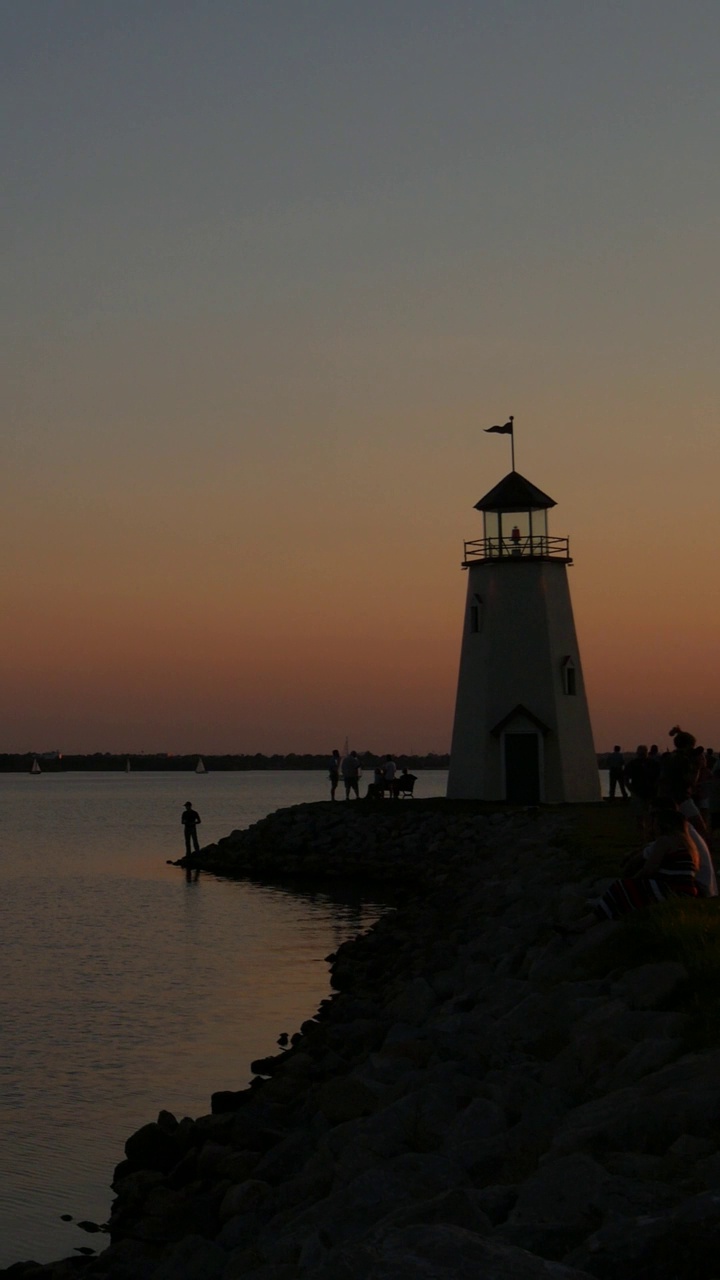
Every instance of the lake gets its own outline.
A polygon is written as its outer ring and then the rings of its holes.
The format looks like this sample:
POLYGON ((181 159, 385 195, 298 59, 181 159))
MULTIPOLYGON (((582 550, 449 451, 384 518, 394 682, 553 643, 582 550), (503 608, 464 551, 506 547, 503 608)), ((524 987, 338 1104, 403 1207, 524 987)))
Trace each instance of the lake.
MULTIPOLYGON (((332 892, 297 892, 204 875, 188 883, 182 870, 167 864, 184 853, 179 814, 188 798, 201 815, 200 844, 210 843, 287 805, 329 798, 324 771, 207 773, 134 773, 0 774, 3 889, 0 916, 3 961, 0 990, 0 1112, 3 1140, 0 1155, 0 1268, 28 1258, 46 1263, 102 1240, 60 1220, 62 1214, 104 1223, 113 1198, 109 1183, 128 1136, 165 1108, 179 1117, 208 1114, 213 1091, 244 1088, 251 1078, 250 1061, 276 1051, 279 1033, 294 1033, 330 991, 326 956, 344 940, 367 928, 384 908, 379 903, 332 892)), ((419 771, 417 796, 444 796, 447 772, 419 771)))
MULTIPOLYGON (((166 864, 184 853, 179 814, 189 798, 202 817, 201 844, 209 843, 286 805, 329 798, 325 773, 299 771, 246 773, 80 773, 0 776, 3 890, 0 911, 3 965, 0 989, 0 1114, 3 1138, 0 1159, 0 1268, 28 1258, 45 1263, 102 1240, 61 1221, 60 1215, 105 1222, 113 1199, 109 1184, 128 1135, 166 1108, 179 1117, 208 1114, 212 1091, 244 1088, 251 1078, 250 1061, 276 1051, 278 1034, 296 1031, 329 992, 329 967, 323 959, 345 939, 368 927, 383 908, 379 904, 332 893, 300 893, 203 875, 189 884, 182 870, 166 864)), ((418 795, 443 795, 446 773, 429 771, 419 774, 418 795)))

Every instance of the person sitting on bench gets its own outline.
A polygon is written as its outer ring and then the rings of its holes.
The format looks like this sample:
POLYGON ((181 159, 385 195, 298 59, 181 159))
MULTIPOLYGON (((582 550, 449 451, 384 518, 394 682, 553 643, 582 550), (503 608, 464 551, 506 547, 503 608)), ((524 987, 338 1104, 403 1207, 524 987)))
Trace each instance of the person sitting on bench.
POLYGON ((412 796, 415 783, 417 780, 417 776, 408 772, 407 768, 403 768, 402 772, 394 781, 394 794, 396 798, 403 794, 412 796))

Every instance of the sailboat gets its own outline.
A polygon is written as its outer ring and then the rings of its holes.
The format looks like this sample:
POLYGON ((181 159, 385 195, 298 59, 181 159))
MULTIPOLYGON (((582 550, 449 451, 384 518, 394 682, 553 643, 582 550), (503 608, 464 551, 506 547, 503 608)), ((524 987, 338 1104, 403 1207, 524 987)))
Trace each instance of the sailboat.
POLYGON ((41 769, 37 758, 34 758, 30 771, 32 775, 37 775, 41 773, 41 769))
POLYGON ((208 773, 202 757, 200 757, 196 765, 195 772, 198 774, 203 774, 208 773))

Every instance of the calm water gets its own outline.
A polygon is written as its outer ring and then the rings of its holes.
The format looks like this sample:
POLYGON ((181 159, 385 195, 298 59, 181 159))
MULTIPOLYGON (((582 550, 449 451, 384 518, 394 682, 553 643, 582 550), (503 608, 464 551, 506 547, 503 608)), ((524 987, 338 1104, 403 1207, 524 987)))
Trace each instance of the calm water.
MULTIPOLYGON (((208 843, 285 805, 327 797, 324 773, 159 774, 0 775, 3 889, 0 905, 2 964, 0 992, 0 1267, 28 1257, 45 1263, 99 1240, 60 1220, 60 1214, 105 1222, 111 1203, 110 1178, 129 1134, 166 1108, 178 1116, 208 1114, 213 1090, 243 1088, 250 1079, 249 1061, 275 1050, 279 1032, 294 1032, 328 992, 328 967, 323 958, 343 940, 371 924, 380 907, 322 893, 299 894, 203 876, 188 885, 182 870, 166 864, 183 853, 179 813, 188 798, 202 814, 201 843, 208 843)), ((444 794, 445 773, 420 773, 418 795, 444 794)))

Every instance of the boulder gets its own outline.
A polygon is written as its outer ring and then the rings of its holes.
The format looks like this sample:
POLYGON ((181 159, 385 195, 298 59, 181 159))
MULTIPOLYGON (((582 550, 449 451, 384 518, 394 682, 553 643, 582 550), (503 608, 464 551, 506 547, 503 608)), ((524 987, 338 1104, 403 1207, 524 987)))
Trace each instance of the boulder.
POLYGON ((155 1270, 152 1280, 215 1280, 223 1275, 228 1255, 217 1243, 199 1236, 189 1235, 181 1240, 155 1270))
POLYGON ((389 1232, 382 1242, 374 1246, 346 1247, 333 1252, 326 1263, 315 1271, 313 1280, 440 1280, 480 1280, 484 1277, 494 1280, 591 1280, 589 1273, 535 1257, 522 1250, 491 1241, 473 1232, 452 1225, 438 1224, 418 1227, 413 1226, 389 1232))
POLYGON ((535 1173, 522 1185, 515 1205, 508 1218, 509 1223, 560 1224, 573 1229, 582 1228, 586 1233, 598 1225, 602 1217, 601 1204, 604 1190, 612 1180, 603 1167, 587 1155, 579 1154, 544 1161, 535 1173))
POLYGON ((689 977, 687 970, 682 964, 670 961, 643 965, 625 972, 616 985, 616 990, 632 1009, 655 1009, 660 1007, 673 997, 683 985, 688 983, 689 977))
POLYGON ((132 1168, 138 1170, 151 1170, 167 1173, 183 1154, 176 1140, 175 1132, 169 1132, 157 1123, 150 1123, 143 1126, 128 1138, 125 1144, 125 1155, 132 1168))
POLYGON ((378 1098, 375 1092, 360 1080, 346 1076, 339 1076, 326 1082, 315 1089, 312 1096, 313 1106, 326 1118, 330 1125, 335 1125, 361 1117, 371 1115, 378 1107, 378 1098))
POLYGON ((269 1184, 259 1179, 249 1179, 239 1184, 229 1187, 224 1196, 219 1209, 220 1221, 225 1222, 230 1218, 255 1210, 267 1197, 270 1191, 269 1184))

